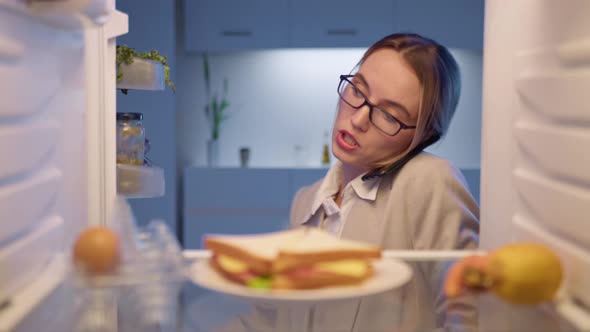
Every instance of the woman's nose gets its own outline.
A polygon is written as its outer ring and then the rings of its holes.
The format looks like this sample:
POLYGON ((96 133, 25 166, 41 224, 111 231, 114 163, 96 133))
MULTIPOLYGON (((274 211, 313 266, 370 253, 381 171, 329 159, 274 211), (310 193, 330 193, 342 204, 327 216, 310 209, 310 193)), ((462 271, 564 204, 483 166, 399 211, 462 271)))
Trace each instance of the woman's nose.
POLYGON ((362 107, 352 114, 351 121, 352 126, 359 130, 363 132, 367 131, 370 125, 370 106, 366 105, 362 106, 362 107))

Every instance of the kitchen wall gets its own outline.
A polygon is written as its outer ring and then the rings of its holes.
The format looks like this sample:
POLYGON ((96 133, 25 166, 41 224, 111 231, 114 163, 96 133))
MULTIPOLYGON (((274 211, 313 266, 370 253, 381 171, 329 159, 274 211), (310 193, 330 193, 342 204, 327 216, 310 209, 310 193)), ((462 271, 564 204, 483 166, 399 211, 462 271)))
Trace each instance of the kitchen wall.
MULTIPOLYGON (((228 110, 230 117, 223 125, 220 137, 220 167, 239 167, 239 147, 249 147, 251 151, 251 167, 276 168, 301 166, 296 159, 295 146, 303 147, 303 165, 309 167, 320 167, 324 131, 330 131, 336 110, 338 75, 351 72, 365 49, 281 49, 210 54, 210 66, 214 90, 221 92, 224 78, 229 80, 228 98, 231 104, 228 110)), ((448 158, 461 168, 480 168, 482 53, 478 51, 451 49, 461 68, 463 85, 462 96, 448 135, 443 141, 430 148, 429 151, 448 158)), ((204 111, 205 104, 202 56, 185 54, 179 46, 177 57, 179 166, 206 166, 206 142, 210 134, 204 111)))
MULTIPOLYGON (((168 88, 164 91, 129 91, 128 96, 118 92, 117 97, 117 112, 139 112, 144 114, 144 124, 147 136, 151 142, 151 150, 148 155, 155 165, 163 168, 165 173, 166 189, 165 196, 157 198, 135 199, 129 200, 139 224, 144 224, 153 219, 164 219, 175 231, 176 227, 176 138, 175 133, 176 95, 168 88)), ((117 2, 117 9, 129 15, 129 33, 118 39, 117 43, 134 47, 138 51, 148 51, 154 49, 167 56, 171 71, 171 78, 176 84, 175 71, 176 67, 175 54, 175 1, 143 0, 126 0, 117 2)))
MULTIPOLYGON (((223 124, 220 141, 220 167, 235 167, 239 165, 239 147, 251 148, 251 168, 319 167, 324 133, 331 130, 337 99, 336 89, 339 74, 351 71, 365 49, 327 49, 278 49, 210 54, 210 63, 214 90, 221 92, 223 78, 229 79, 230 118, 223 124), (295 147, 300 146, 300 162, 296 160, 295 147)), ((165 171, 166 195, 160 198, 130 200, 134 211, 140 224, 156 218, 164 219, 175 229, 181 229, 176 225, 181 219, 182 203, 177 199, 182 183, 180 178, 185 167, 206 165, 206 141, 210 133, 204 113, 204 86, 201 55, 184 53, 181 8, 179 1, 129 0, 117 3, 118 9, 129 14, 129 33, 117 40, 141 51, 155 49, 168 56, 172 78, 177 87, 176 95, 169 89, 162 91, 130 91, 129 95, 117 94, 118 112, 142 112, 148 138, 152 141, 151 160, 165 171)), ((461 168, 479 168, 480 163, 482 51, 452 50, 461 65, 463 81, 463 95, 447 138, 429 150, 450 159, 461 168)))

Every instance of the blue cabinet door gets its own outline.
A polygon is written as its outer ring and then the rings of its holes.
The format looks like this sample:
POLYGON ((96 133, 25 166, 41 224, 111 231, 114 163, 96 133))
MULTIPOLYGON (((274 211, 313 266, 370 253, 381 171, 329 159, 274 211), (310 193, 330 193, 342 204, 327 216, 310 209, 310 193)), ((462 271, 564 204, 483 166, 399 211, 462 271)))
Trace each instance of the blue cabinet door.
POLYGON ((397 25, 399 31, 418 33, 433 39, 446 46, 452 48, 483 49, 484 4, 484 0, 397 0, 397 25))
POLYGON ((203 236, 210 233, 243 234, 262 233, 287 229, 289 222, 290 194, 290 176, 288 170, 276 169, 209 168, 189 168, 184 171, 183 191, 184 195, 183 238, 184 247, 188 249, 201 248, 203 236))
POLYGON ((296 0, 291 2, 290 17, 291 47, 367 47, 380 38, 394 32, 395 14, 394 8, 395 0, 296 0))
POLYGON ((288 0, 252 0, 248 1, 236 0, 185 0, 183 4, 184 34, 185 50, 189 52, 222 51, 283 47, 288 47, 288 27, 287 23, 288 11, 288 0))

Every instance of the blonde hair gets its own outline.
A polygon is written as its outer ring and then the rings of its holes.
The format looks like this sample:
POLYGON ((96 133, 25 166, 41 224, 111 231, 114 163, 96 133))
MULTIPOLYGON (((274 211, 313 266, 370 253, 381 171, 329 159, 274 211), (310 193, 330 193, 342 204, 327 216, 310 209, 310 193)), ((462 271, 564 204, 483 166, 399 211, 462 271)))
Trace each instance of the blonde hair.
POLYGON ((381 49, 392 49, 398 52, 415 73, 420 83, 420 100, 415 134, 413 140, 404 152, 377 166, 381 169, 387 168, 417 148, 421 150, 425 142, 429 145, 436 141, 446 133, 456 109, 459 99, 461 87, 460 72, 457 63, 447 48, 432 40, 416 34, 408 33, 397 33, 385 37, 374 43, 364 54, 357 66, 358 67, 373 53, 381 49))

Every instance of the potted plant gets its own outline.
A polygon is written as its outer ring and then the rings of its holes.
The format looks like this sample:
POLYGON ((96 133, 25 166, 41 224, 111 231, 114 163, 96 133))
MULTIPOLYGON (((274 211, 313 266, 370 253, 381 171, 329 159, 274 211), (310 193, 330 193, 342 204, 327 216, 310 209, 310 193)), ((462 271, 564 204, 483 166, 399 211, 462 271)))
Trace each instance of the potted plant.
POLYGON ((230 105, 229 101, 227 100, 228 86, 229 84, 227 78, 224 79, 223 84, 223 88, 221 96, 216 93, 212 93, 211 88, 211 76, 208 56, 205 52, 203 56, 204 77, 206 92, 206 96, 207 102, 205 106, 205 113, 209 123, 211 134, 211 136, 207 143, 207 155, 208 167, 217 166, 218 158, 218 141, 222 124, 228 117, 226 110, 230 105))
POLYGON ((138 53, 132 48, 125 45, 117 45, 116 52, 117 87, 126 95, 129 89, 140 90, 162 90, 165 88, 164 84, 169 86, 175 92, 175 87, 173 83, 170 79, 170 70, 166 56, 160 55, 158 51, 154 50, 148 52, 138 53))

